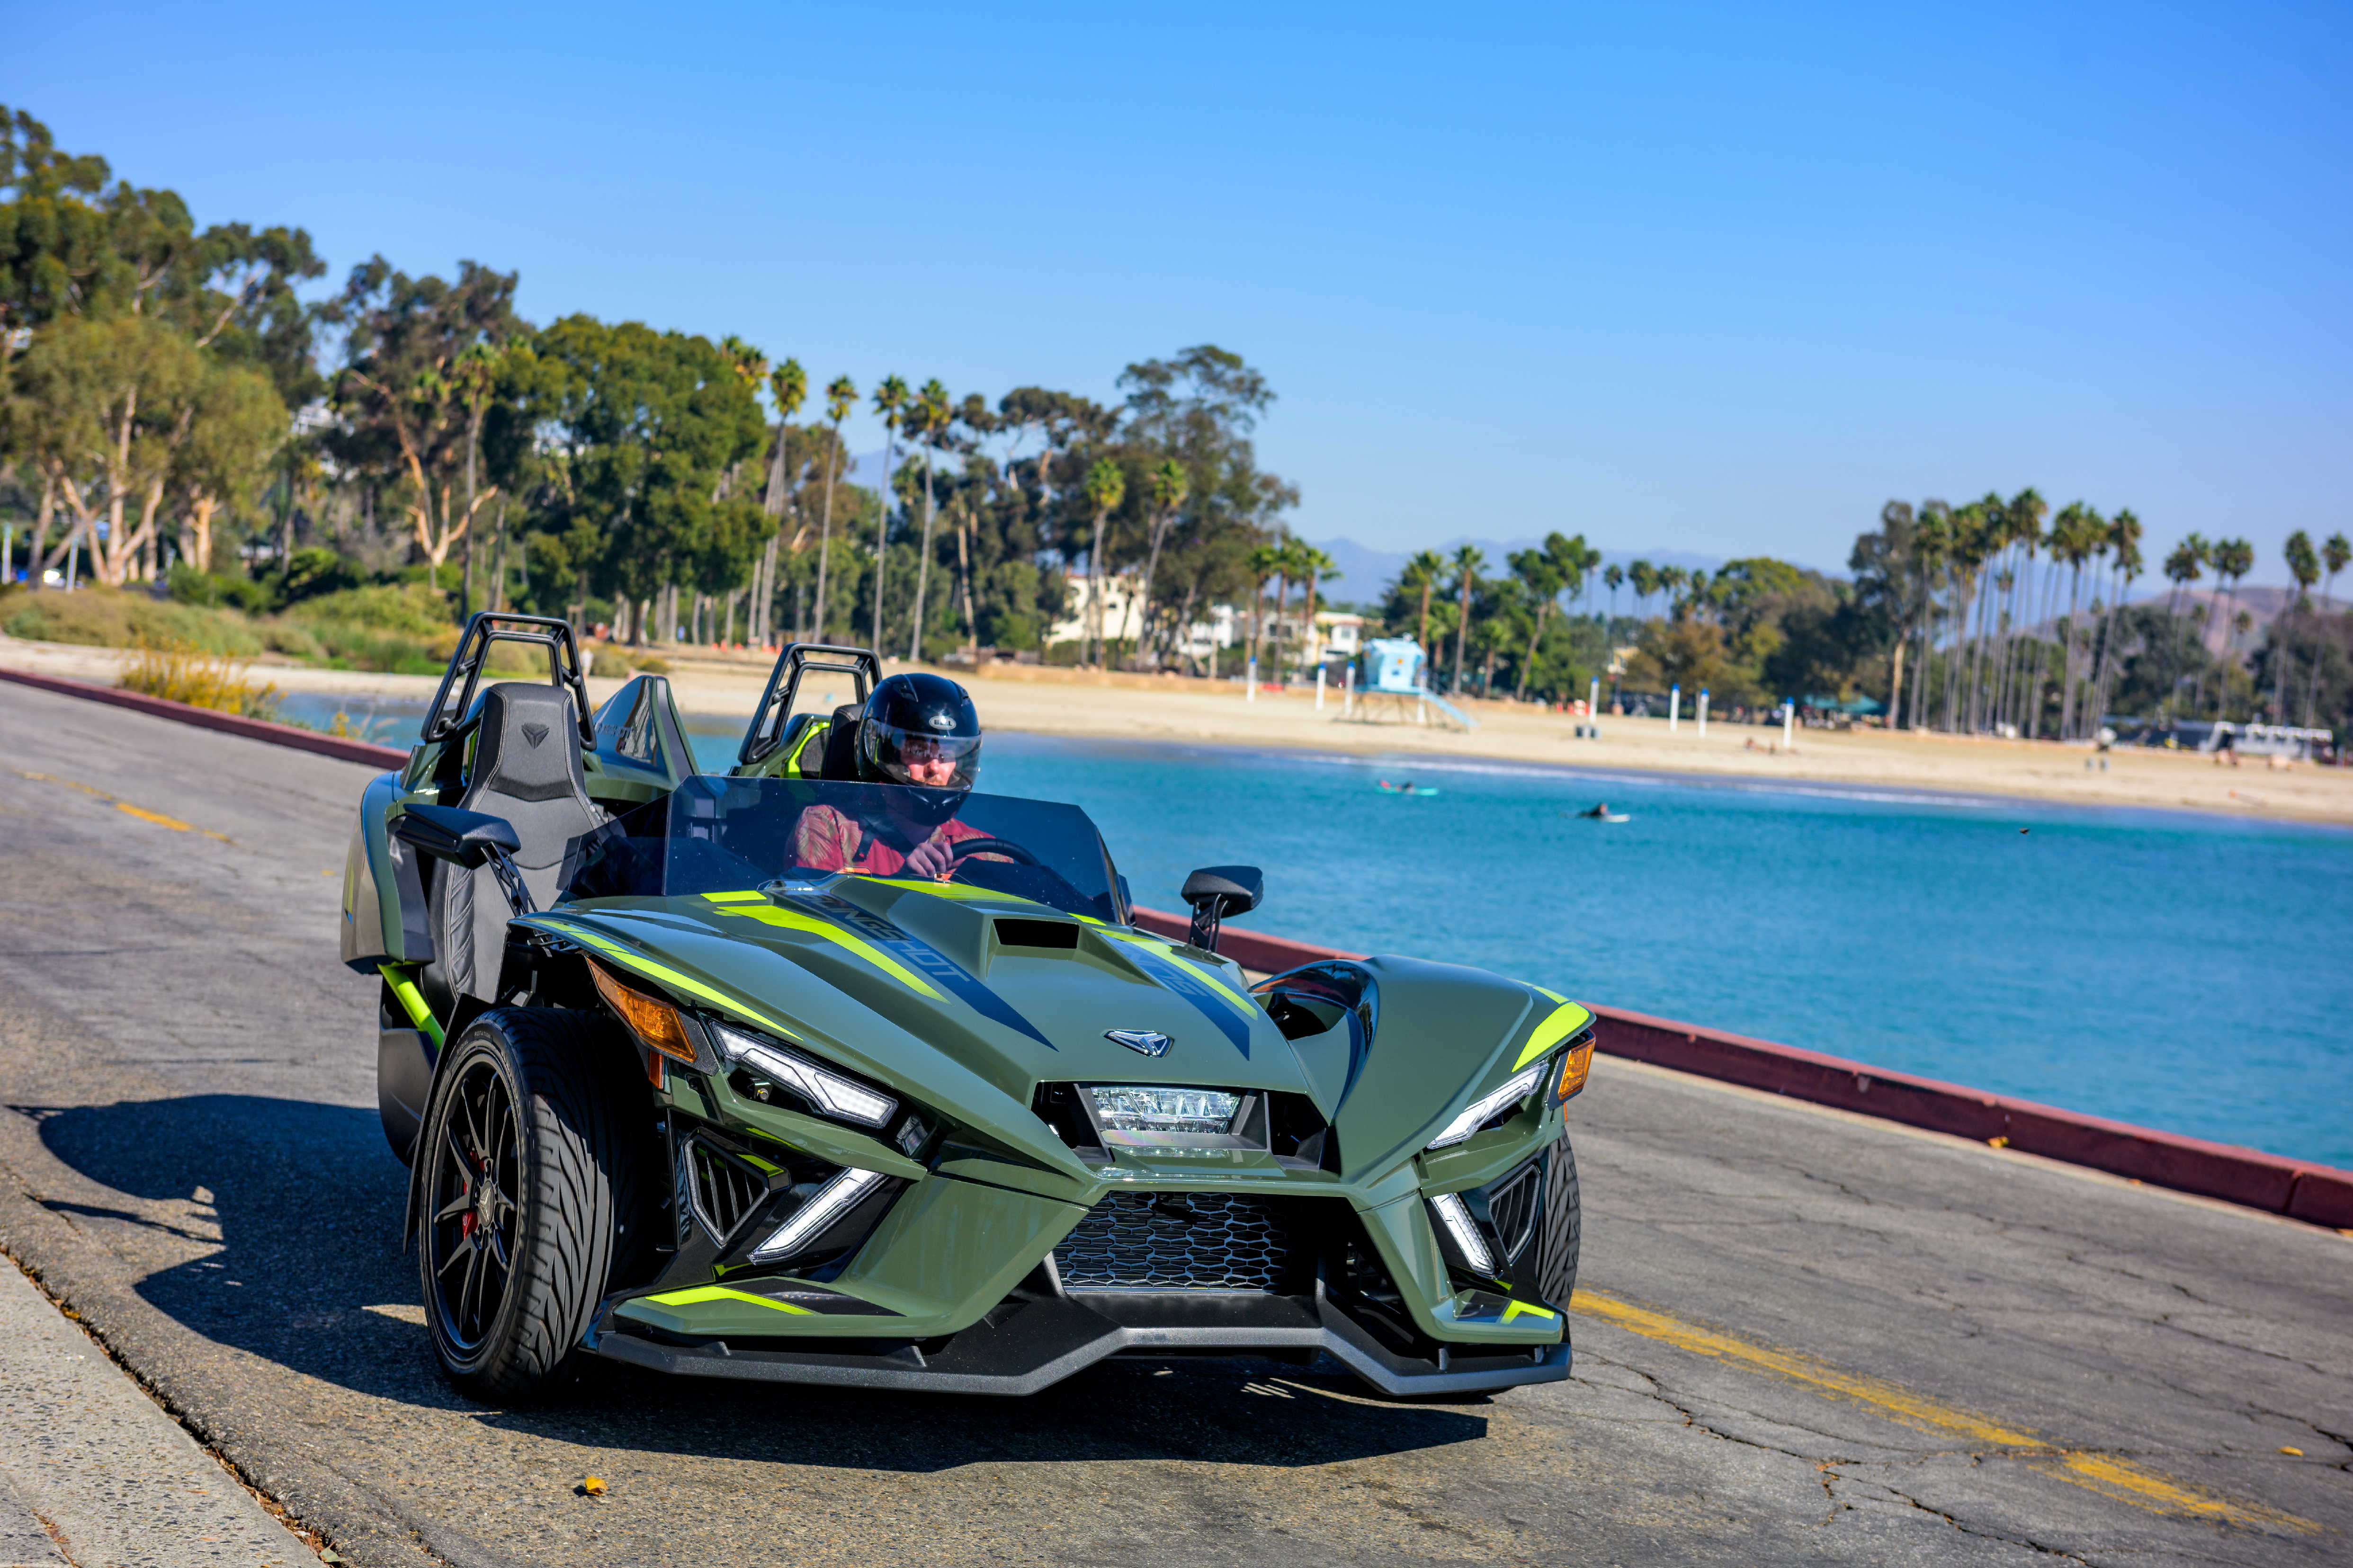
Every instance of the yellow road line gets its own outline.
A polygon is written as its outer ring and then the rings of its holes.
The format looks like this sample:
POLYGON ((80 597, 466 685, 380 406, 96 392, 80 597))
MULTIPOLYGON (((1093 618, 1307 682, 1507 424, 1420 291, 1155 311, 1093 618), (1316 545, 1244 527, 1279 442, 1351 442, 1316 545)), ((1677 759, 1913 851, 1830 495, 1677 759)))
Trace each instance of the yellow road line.
POLYGON ((139 819, 176 831, 195 831, 225 843, 235 843, 227 836, 215 830, 198 828, 185 821, 125 802, 102 790, 74 781, 46 773, 16 769, 22 777, 31 781, 53 783, 113 805, 119 810, 139 819))
POLYGON ((1680 1349, 1787 1381, 1824 1397, 1841 1400, 1914 1429, 2023 1458, 2042 1473, 2149 1511, 2200 1518, 2254 1529, 2319 1532, 2320 1525, 2260 1504, 2238 1501, 2169 1479, 2112 1454, 2066 1448, 2031 1430, 2013 1426, 1988 1415, 1954 1406, 1886 1380, 1853 1373, 1805 1354, 1748 1341, 1589 1290, 1577 1290, 1569 1304, 1574 1310, 1680 1349))

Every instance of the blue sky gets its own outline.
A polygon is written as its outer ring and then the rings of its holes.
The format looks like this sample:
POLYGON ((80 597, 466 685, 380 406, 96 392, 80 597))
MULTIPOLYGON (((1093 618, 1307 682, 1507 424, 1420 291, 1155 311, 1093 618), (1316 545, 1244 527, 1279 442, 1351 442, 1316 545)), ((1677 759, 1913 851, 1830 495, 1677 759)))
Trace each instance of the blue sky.
POLYGON ((1303 7, 213 7, 13 5, 0 94, 139 183, 180 189, 200 217, 306 225, 337 273, 377 250, 408 271, 448 269, 460 256, 521 271, 523 311, 542 322, 575 310, 747 339, 825 377, 939 376, 958 395, 1038 382, 1109 398, 1123 363, 1207 340, 1246 353, 1279 390, 1261 457, 1303 490, 1298 531, 1389 548, 1564 529, 1611 549, 1775 554, 1834 567, 1884 500, 2014 489, 2138 510, 2158 554, 2184 531, 2249 536, 2269 583, 2288 531, 2353 529, 2353 6, 1303 7))

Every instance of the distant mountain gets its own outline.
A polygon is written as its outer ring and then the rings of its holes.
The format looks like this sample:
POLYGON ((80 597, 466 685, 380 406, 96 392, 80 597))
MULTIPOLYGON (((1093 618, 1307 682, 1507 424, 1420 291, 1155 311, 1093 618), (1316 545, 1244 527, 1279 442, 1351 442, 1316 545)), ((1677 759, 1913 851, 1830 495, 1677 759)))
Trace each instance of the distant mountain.
MULTIPOLYGON (((1410 558, 1410 552, 1377 550, 1344 537, 1309 542, 1333 558, 1342 575, 1323 587, 1323 595, 1332 601, 1363 605, 1377 604, 1410 558)), ((1712 572, 1723 564, 1725 558, 1672 550, 1622 551, 1603 549, 1603 564, 1627 565, 1639 557, 1657 566, 1672 565, 1712 572)), ((1506 573, 1511 553, 1538 546, 1542 541, 1533 538, 1499 541, 1458 536, 1434 547, 1445 558, 1466 542, 1476 545, 1483 553, 1492 572, 1506 573)), ((1630 590, 1621 591, 1620 606, 1630 609, 1630 590)), ((1606 591, 1599 587, 1597 577, 1596 594, 1606 596, 1606 591)))

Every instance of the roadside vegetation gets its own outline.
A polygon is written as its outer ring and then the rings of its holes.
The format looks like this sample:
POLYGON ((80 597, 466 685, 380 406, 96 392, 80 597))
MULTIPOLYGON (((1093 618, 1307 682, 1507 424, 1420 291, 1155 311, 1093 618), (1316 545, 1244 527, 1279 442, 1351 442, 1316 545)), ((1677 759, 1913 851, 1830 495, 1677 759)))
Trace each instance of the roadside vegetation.
MULTIPOLYGON (((563 616, 596 638, 601 672, 665 669, 664 652, 690 645, 848 641, 907 659, 997 654, 1092 666, 1301 679, 1331 656, 1314 626, 1334 563, 1289 528, 1297 489, 1259 465, 1252 438, 1277 394, 1242 355, 1208 342, 1125 364, 1110 404, 1040 385, 985 394, 899 374, 826 379, 747 343, 575 315, 540 326, 515 314, 516 274, 466 259, 447 278, 367 258, 332 286, 305 229, 233 221, 200 227, 178 195, 119 180, 101 156, 64 153, 32 114, 0 108, 0 629, 14 637, 392 672, 437 672, 468 616, 485 608, 563 616), (1220 604, 1237 606, 1243 658, 1197 659, 1187 633, 1220 604), (853 466, 841 430, 861 406, 884 424, 882 460, 853 466), (1140 636, 1108 613, 1114 596, 1140 603, 1140 636)), ((2298 591, 2258 632, 2238 595, 2256 554, 2248 541, 2188 542, 2163 563, 2174 589, 2162 608, 2125 599, 2145 570, 2134 513, 2047 504, 2031 489, 1963 504, 1890 502, 1837 578, 1760 556, 1706 572, 1610 562, 1582 537, 1555 532, 1498 562, 1469 545, 1420 552, 1364 612, 1369 631, 1419 638, 1437 690, 1540 702, 1708 689, 1717 713, 1760 712, 1786 698, 1943 731, 2083 736, 2109 714, 2353 721, 2353 626, 2332 600, 2348 543, 2291 536, 2282 554, 2298 591)))

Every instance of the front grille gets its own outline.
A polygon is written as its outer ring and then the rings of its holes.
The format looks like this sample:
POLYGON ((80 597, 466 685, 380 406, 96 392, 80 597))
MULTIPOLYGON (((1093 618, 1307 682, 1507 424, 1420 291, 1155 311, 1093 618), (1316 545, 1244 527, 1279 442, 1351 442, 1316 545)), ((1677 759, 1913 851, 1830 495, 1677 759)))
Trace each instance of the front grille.
POLYGON ((1274 1290, 1292 1244, 1264 1199, 1241 1194, 1115 1193, 1094 1206, 1056 1250, 1057 1268, 1064 1289, 1072 1290, 1274 1290))
POLYGON ((681 1161, 687 1166, 685 1185, 690 1194, 693 1209, 719 1243, 726 1242, 766 1193, 766 1182, 761 1173, 695 1137, 681 1147, 681 1161))
POLYGON ((1517 1262, 1533 1236, 1543 1186, 1541 1169, 1535 1162, 1530 1162, 1493 1187, 1488 1194, 1490 1215, 1502 1251, 1505 1265, 1517 1262))

